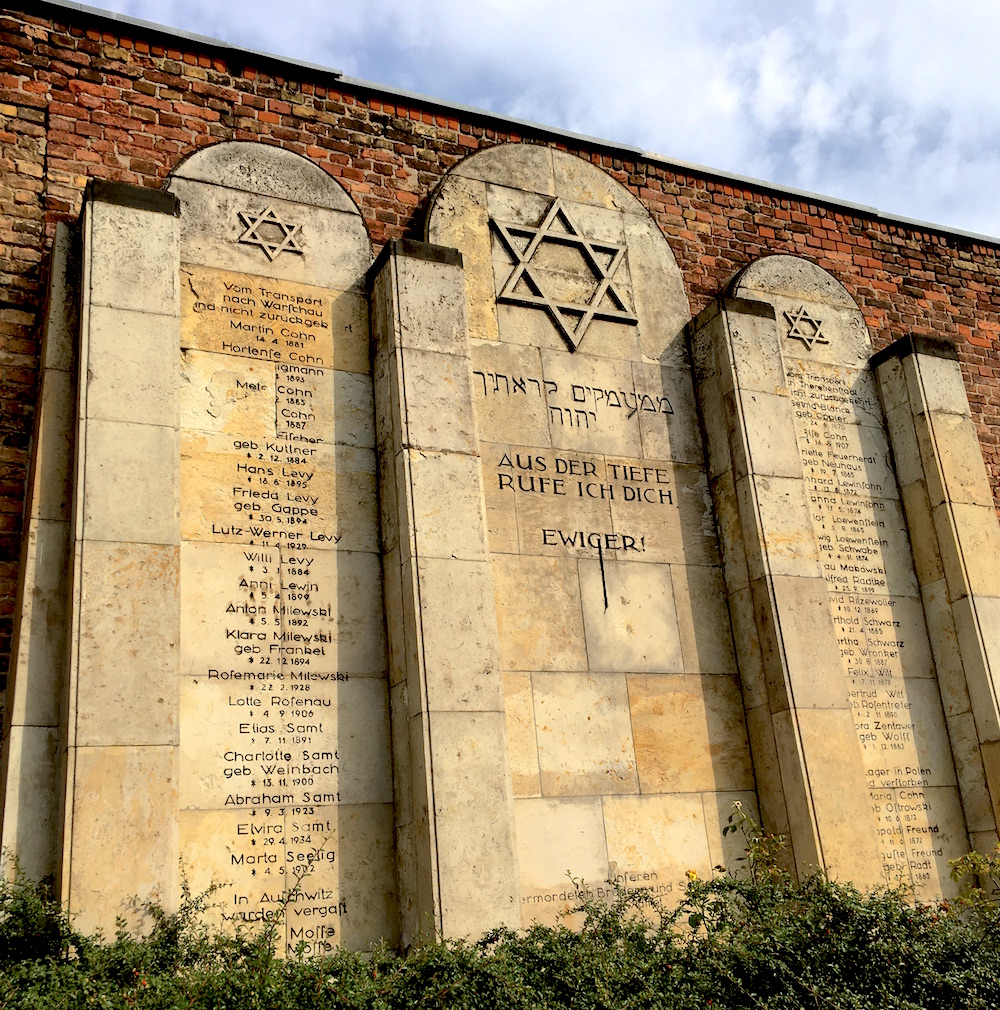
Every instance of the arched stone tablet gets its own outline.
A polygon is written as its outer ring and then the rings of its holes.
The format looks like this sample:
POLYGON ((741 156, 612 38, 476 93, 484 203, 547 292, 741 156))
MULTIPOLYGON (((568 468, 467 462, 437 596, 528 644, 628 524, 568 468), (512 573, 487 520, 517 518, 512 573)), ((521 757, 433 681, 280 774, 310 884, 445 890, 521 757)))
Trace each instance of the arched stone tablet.
POLYGON ((715 863, 729 862, 721 831, 735 799, 754 809, 754 785, 684 333, 690 314, 681 276, 669 245, 644 207, 606 172, 569 154, 525 145, 487 149, 461 162, 447 175, 428 210, 428 241, 460 250, 464 269, 476 449, 486 508, 488 555, 494 591, 520 876, 521 923, 553 920, 585 895, 605 896, 610 879, 628 888, 645 885, 667 898, 679 896, 687 869, 708 874, 715 863))
POLYGON ((715 317, 707 311, 694 328, 693 339, 733 621, 755 633, 736 637, 760 799, 772 825, 788 831, 800 871, 816 867, 863 884, 906 884, 920 900, 952 892, 948 863, 969 848, 964 809, 981 810, 985 800, 981 757, 965 743, 969 718, 942 703, 924 606, 894 462, 909 472, 913 461, 892 459, 877 382, 869 364, 873 349, 863 315, 839 280, 808 260, 780 254, 756 260, 734 277, 715 317), (957 779, 952 745, 960 747, 964 781, 957 779))

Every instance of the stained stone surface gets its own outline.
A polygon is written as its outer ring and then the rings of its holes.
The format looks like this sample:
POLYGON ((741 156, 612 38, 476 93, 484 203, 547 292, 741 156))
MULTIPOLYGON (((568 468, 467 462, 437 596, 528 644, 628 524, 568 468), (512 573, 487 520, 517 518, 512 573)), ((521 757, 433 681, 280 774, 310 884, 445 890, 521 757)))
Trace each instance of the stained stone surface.
POLYGON ((739 276, 723 306, 728 326, 711 341, 709 319, 694 332, 703 404, 722 393, 724 412, 705 411, 710 456, 719 462, 715 486, 728 556, 726 580, 735 621, 753 607, 765 684, 753 685, 753 642, 737 636, 750 710, 768 710, 782 785, 767 773, 768 731, 751 733, 761 799, 782 796, 800 867, 815 859, 831 872, 865 882, 869 849, 877 851, 884 883, 910 885, 918 899, 951 892, 948 861, 966 851, 969 842, 948 727, 927 632, 924 610, 875 378, 867 363, 872 351, 862 315, 836 280, 807 261, 780 255, 755 262, 739 276), (814 807, 814 841, 809 843, 799 803, 814 807), (736 510, 728 512, 726 483, 733 479, 736 510), (740 567, 744 564, 752 598, 742 595, 740 567), (830 765, 838 767, 839 787, 832 780, 830 765), (742 539, 743 555, 728 546, 742 539))
POLYGON ((506 710, 508 758, 515 798, 523 923, 550 921, 579 899, 567 870, 593 895, 608 893, 607 879, 676 896, 689 868, 705 874, 723 848, 719 812, 740 797, 752 808, 754 783, 727 613, 720 599, 721 573, 690 368, 682 332, 689 313, 678 268, 667 243, 638 202, 608 175, 570 155, 509 145, 460 162, 445 180, 428 215, 428 241, 458 248, 463 257, 476 442, 484 496, 506 710))
POLYGON ((179 825, 181 858, 194 888, 219 882, 224 917, 235 923, 268 921, 278 915, 283 897, 297 885, 283 928, 286 944, 324 953, 341 941, 355 947, 397 935, 388 696, 375 481, 374 423, 363 278, 371 251, 358 212, 337 184, 302 159, 256 145, 219 145, 184 161, 170 183, 181 199, 181 338, 175 354, 180 367, 180 562, 179 825))

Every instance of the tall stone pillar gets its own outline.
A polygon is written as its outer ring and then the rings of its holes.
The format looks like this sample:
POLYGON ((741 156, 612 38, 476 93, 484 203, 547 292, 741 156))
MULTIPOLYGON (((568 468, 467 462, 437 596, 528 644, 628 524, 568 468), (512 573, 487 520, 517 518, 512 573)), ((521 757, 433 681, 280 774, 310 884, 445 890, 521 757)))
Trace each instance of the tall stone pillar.
POLYGON ((83 214, 83 248, 73 500, 66 729, 65 807, 61 877, 62 894, 83 928, 114 921, 124 894, 151 897, 172 908, 177 898, 178 637, 179 603, 179 204, 173 195, 113 184, 92 184, 83 214), (108 866, 114 866, 116 887, 108 888, 108 866))
POLYGON ((872 358, 885 413, 947 720, 972 846, 988 852, 997 842, 995 818, 1000 811, 1000 527, 955 348, 950 342, 912 335, 895 342, 872 358))
POLYGON ((71 507, 79 293, 79 232, 60 224, 54 242, 41 355, 41 371, 33 437, 34 449, 29 477, 19 592, 16 611, 12 670, 7 694, 11 704, 5 715, 3 747, 0 757, 0 810, 4 810, 2 849, 15 855, 20 869, 31 879, 55 881, 61 834, 60 723, 63 709, 68 637, 64 632, 69 599, 64 577, 71 566, 71 507))
POLYGON ((488 924, 519 925, 518 883, 503 695, 492 578, 486 552, 485 515, 470 384, 471 372, 466 335, 464 282, 461 257, 455 250, 404 240, 387 246, 372 268, 372 328, 385 587, 388 627, 397 837, 403 943, 422 933, 457 936, 480 932, 488 924))

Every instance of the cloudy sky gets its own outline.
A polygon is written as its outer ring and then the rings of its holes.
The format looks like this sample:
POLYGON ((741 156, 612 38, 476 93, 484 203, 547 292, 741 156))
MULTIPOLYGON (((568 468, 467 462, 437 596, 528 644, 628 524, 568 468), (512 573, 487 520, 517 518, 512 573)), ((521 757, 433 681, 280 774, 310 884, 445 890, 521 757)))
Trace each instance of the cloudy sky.
POLYGON ((884 212, 1000 237, 1000 1, 987 0, 632 0, 273 0, 100 0, 92 5, 232 43, 338 69, 348 75, 632 145, 661 155, 877 207, 884 212))

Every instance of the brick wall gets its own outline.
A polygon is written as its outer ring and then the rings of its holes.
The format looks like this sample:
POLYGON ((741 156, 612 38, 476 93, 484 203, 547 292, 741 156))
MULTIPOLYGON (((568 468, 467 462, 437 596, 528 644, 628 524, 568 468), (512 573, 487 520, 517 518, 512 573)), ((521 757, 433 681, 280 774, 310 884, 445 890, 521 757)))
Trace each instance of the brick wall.
POLYGON ((37 365, 37 334, 48 250, 57 222, 76 218, 88 177, 159 187, 175 163, 196 147, 226 139, 275 143, 312 160, 342 183, 360 208, 377 248, 391 238, 420 235, 427 202, 445 171, 478 148, 509 141, 550 144, 593 161, 628 187, 647 206, 668 239, 684 273, 693 314, 701 310, 737 269, 761 255, 782 252, 809 257, 840 279, 862 307, 877 347, 912 331, 946 335, 957 341, 994 491, 1000 504, 1000 384, 996 374, 1000 319, 998 246, 930 230, 922 231, 828 204, 815 203, 650 161, 626 160, 612 148, 574 146, 546 133, 512 132, 509 124, 346 85, 335 77, 223 49, 192 48, 194 43, 55 7, 32 4, 33 13, 0 12, 0 436, 0 677, 9 657, 26 465, 37 365))

